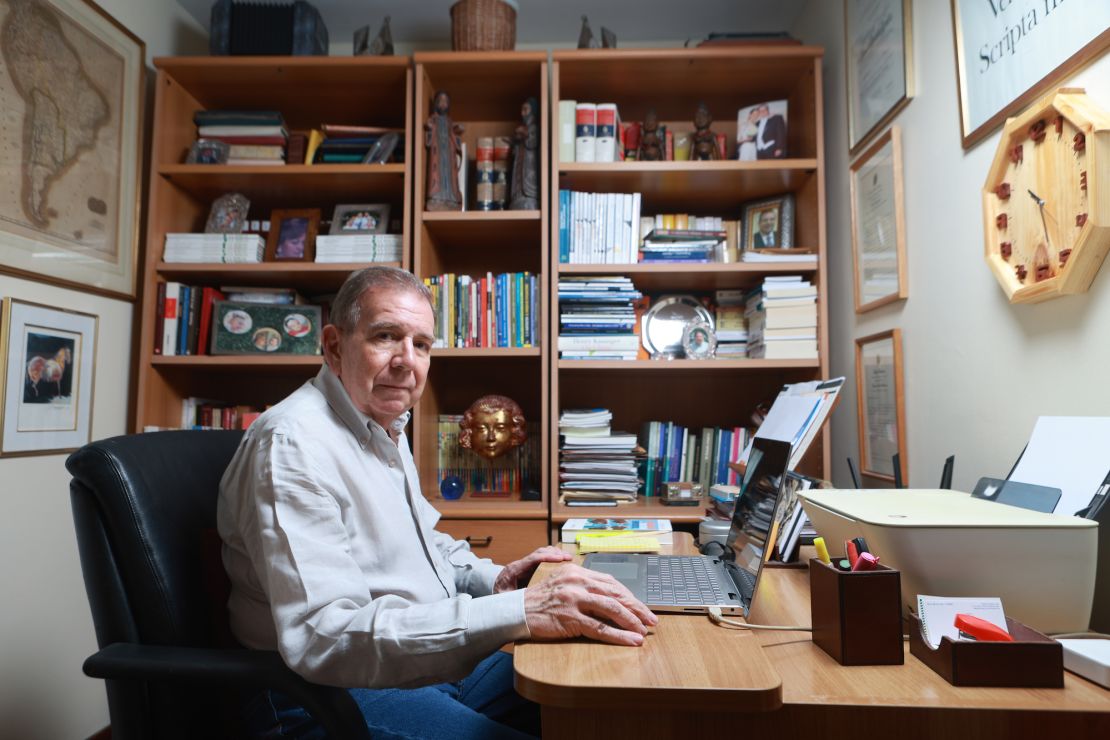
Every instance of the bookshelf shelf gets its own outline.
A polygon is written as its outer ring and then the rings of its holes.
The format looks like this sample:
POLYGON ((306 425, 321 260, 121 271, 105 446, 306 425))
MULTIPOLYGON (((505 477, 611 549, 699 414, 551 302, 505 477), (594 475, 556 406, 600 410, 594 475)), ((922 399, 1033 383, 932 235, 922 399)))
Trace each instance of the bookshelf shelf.
POLYGON ((725 371, 750 370, 782 370, 804 368, 818 368, 821 360, 815 359, 773 360, 761 359, 715 360, 692 360, 682 359, 666 361, 665 360, 643 360, 615 361, 585 360, 559 360, 557 366, 560 371, 607 371, 637 373, 717 373, 725 371))
POLYGON ((581 518, 597 516, 612 516, 628 518, 668 518, 674 523, 696 524, 704 518, 708 500, 704 499, 696 506, 671 506, 663 504, 657 499, 639 498, 637 501, 612 507, 570 506, 555 501, 552 506, 551 519, 553 525, 560 525, 573 518, 581 518))
POLYGON ((252 212, 262 213, 262 208, 303 206, 307 204, 325 208, 324 217, 331 217, 331 207, 338 202, 365 202, 395 199, 406 178, 406 164, 360 165, 304 165, 258 166, 202 165, 171 164, 158 167, 157 172, 161 179, 201 201, 210 202, 226 192, 242 192, 251 199, 252 212))
POLYGON ((752 286, 765 275, 786 274, 812 274, 818 269, 814 263, 731 263, 687 264, 679 263, 657 264, 558 264, 558 275, 622 275, 632 277, 636 285, 642 290, 652 291, 669 290, 710 290, 752 286))
POLYGON ((281 370, 307 368, 319 368, 323 361, 322 355, 297 356, 211 355, 200 355, 198 356, 154 356, 149 364, 156 367, 179 367, 194 370, 234 368, 281 370))
POLYGON ((546 503, 541 501, 521 501, 517 498, 511 499, 493 499, 473 498, 469 495, 457 500, 448 501, 434 493, 425 493, 426 496, 445 518, 466 520, 485 519, 503 519, 546 520, 548 515, 546 503))
MULTIPOLYGON (((496 252, 503 251, 507 254, 519 250, 519 244, 534 243, 540 239, 543 226, 543 212, 538 210, 516 211, 501 211, 426 212, 423 219, 423 233, 428 237, 422 240, 434 249, 457 251, 481 251, 483 260, 487 262, 504 263, 504 257, 490 257, 496 252)), ((517 267, 512 269, 528 269, 539 271, 538 263, 533 262, 531 267, 517 267)))
MULTIPOLYGON (((163 279, 189 283, 196 282, 207 284, 255 286, 295 286, 303 293, 335 290, 352 271, 365 267, 365 263, 301 263, 279 262, 251 264, 225 264, 169 263, 161 262, 156 265, 157 274, 163 279)), ((384 264, 399 267, 401 263, 393 262, 384 264)))
POLYGON ((495 348, 436 348, 432 350, 432 359, 447 359, 472 358, 476 359, 487 358, 508 358, 517 357, 524 358, 541 356, 542 350, 538 347, 499 347, 495 348))

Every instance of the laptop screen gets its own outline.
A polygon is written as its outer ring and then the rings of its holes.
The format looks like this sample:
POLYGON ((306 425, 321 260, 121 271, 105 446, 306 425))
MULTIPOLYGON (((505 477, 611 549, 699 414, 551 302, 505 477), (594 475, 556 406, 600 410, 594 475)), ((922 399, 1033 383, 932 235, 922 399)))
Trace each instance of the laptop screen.
POLYGON ((762 565, 770 554, 774 530, 772 526, 790 457, 791 445, 787 442, 768 439, 755 438, 736 501, 729 534, 726 545, 734 551, 734 563, 757 579, 762 565))

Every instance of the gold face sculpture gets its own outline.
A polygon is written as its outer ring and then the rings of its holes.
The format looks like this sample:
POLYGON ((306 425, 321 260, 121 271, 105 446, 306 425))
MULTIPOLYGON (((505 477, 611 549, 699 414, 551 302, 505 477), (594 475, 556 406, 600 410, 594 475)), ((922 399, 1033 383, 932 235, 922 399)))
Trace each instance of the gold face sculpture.
POLYGON ((487 395, 476 400, 465 413, 460 425, 462 432, 459 441, 460 446, 488 459, 499 457, 523 443, 527 438, 523 412, 517 403, 508 397, 497 395, 487 395))

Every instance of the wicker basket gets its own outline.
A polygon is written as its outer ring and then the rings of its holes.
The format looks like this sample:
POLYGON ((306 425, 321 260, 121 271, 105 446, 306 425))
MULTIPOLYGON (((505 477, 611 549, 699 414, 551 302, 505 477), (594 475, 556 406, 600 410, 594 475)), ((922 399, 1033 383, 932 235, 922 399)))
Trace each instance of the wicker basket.
POLYGON ((502 0, 460 0, 451 7, 452 27, 452 48, 457 51, 492 51, 513 50, 515 46, 516 14, 515 8, 502 0))

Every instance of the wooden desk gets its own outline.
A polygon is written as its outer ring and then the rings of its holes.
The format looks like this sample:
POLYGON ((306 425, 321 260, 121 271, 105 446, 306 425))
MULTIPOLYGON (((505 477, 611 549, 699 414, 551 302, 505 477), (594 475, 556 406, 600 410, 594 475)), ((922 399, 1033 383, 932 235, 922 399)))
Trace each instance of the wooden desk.
MULTIPOLYGON (((669 738, 764 733, 773 738, 922 738, 1060 738, 1064 740, 1110 737, 1110 692, 1066 672, 1064 689, 974 689, 953 687, 908 653, 904 666, 842 667, 800 633, 727 630, 711 624, 707 618, 689 615, 660 615, 660 623, 641 648, 620 648, 580 640, 554 643, 519 643, 515 650, 516 690, 543 706, 543 738, 594 736, 605 738, 669 738)), ((769 568, 763 571, 754 622, 809 625, 808 573, 805 569, 769 568)), ((675 553, 693 552, 692 537, 676 532, 675 553)), ((535 575, 540 580, 552 571, 547 565, 535 575)))

